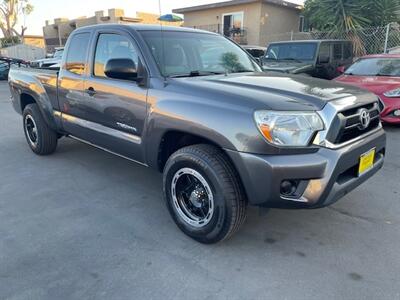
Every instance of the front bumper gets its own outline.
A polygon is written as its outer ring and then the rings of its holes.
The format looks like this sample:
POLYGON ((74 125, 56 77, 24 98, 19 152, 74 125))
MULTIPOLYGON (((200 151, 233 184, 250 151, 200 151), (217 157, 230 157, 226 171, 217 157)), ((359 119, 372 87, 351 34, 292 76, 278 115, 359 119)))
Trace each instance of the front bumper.
POLYGON ((364 138, 338 149, 320 148, 316 153, 292 155, 279 155, 267 156, 226 150, 239 173, 248 197, 249 203, 253 205, 268 207, 293 208, 317 208, 329 205, 337 201, 372 176, 383 166, 386 143, 386 137, 385 132, 381 129, 364 138), (306 184, 299 198, 289 198, 281 195, 281 183, 285 180, 297 180, 306 184), (365 173, 359 176, 357 174, 360 156, 375 147, 376 153, 373 167, 365 173))

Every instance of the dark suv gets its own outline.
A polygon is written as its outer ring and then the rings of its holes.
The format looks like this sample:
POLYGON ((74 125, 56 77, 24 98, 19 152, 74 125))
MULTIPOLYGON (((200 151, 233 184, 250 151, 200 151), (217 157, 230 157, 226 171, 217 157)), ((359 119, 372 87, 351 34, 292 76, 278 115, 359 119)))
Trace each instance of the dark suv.
POLYGON ((304 74, 319 78, 328 79, 332 79, 340 75, 337 68, 343 66, 347 66, 351 64, 353 60, 353 49, 351 41, 341 40, 309 40, 307 41, 292 41, 271 43, 268 48, 262 62, 264 71, 275 71, 296 74, 304 74))

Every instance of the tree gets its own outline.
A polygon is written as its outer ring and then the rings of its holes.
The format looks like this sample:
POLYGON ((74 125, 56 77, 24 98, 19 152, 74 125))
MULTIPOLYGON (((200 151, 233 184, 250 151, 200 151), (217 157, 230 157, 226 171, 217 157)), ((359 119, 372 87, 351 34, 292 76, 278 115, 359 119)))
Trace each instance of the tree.
POLYGON ((385 26, 390 23, 400 22, 400 0, 390 0, 368 1, 364 0, 365 4, 364 5, 364 10, 367 17, 371 22, 371 26, 385 26))
POLYGON ((2 0, 0 3, 0 28, 4 36, 4 38, 8 39, 14 37, 14 36, 21 37, 23 36, 27 28, 21 25, 21 30, 19 33, 15 27, 17 26, 18 20, 21 15, 27 15, 31 13, 34 7, 29 3, 29 0, 2 0))
POLYGON ((382 26, 392 22, 399 22, 400 20, 399 14, 400 10, 400 0, 306 0, 304 8, 304 14, 312 28, 323 31, 340 32, 348 31, 364 27, 382 26))

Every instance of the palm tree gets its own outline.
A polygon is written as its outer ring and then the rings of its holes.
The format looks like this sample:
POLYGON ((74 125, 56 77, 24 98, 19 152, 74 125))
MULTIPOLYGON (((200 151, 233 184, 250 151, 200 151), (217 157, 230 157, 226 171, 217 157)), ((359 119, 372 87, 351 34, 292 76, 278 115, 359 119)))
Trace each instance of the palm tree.
POLYGON ((400 22, 400 0, 305 0, 304 14, 313 29, 321 31, 327 31, 329 35, 334 36, 346 34, 349 39, 353 41, 355 55, 362 55, 366 53, 364 43, 356 33, 357 29, 368 27, 383 26, 393 22, 400 22))
POLYGON ((380 0, 378 1, 364 0, 362 5, 364 13, 370 21, 372 26, 385 26, 388 24, 400 21, 400 0, 380 0))
POLYGON ((365 27, 378 26, 385 25, 392 22, 396 22, 400 21, 400 0, 305 0, 304 13, 313 29, 336 32, 345 32, 365 27))

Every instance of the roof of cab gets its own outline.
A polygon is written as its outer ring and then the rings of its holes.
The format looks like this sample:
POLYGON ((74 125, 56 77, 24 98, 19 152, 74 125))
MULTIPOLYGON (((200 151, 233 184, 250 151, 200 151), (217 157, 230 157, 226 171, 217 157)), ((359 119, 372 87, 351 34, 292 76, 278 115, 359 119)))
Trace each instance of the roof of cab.
POLYGON ((167 26, 155 24, 132 24, 134 25, 128 24, 95 24, 97 25, 92 25, 78 28, 74 31, 77 32, 100 28, 126 28, 131 29, 137 31, 161 31, 159 30, 168 31, 185 32, 202 33, 217 34, 212 32, 196 29, 185 27, 171 26, 167 26))

